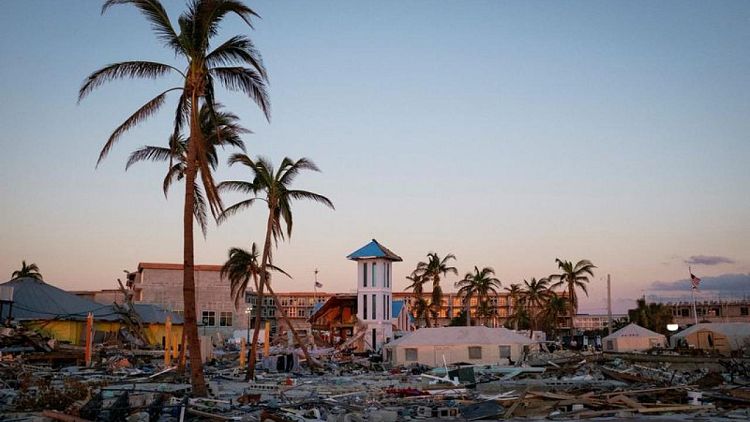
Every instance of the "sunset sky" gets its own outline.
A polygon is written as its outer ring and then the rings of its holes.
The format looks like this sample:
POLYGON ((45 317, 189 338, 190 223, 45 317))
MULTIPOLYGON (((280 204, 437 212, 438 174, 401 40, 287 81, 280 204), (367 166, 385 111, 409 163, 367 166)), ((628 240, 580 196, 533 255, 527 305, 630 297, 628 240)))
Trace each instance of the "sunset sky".
MULTIPOLYGON (((592 260, 598 268, 581 311, 604 311, 606 274, 612 274, 615 311, 622 312, 641 294, 687 293, 688 263, 710 290, 750 294, 750 1, 569 2, 505 1, 250 1, 262 18, 251 32, 236 16, 226 19, 219 40, 238 33, 250 34, 263 55, 271 80, 272 121, 267 123, 251 100, 221 91, 217 97, 255 133, 244 138, 250 154, 273 159, 311 157, 324 172, 300 175, 295 186, 327 195, 336 205, 335 212, 315 204, 296 203, 294 236, 276 252, 276 263, 294 276, 294 280, 275 280, 277 290, 311 290, 315 267, 326 292, 354 289, 355 266, 344 257, 374 237, 405 259, 394 267, 394 289, 406 287, 404 278, 429 251, 455 254, 461 275, 476 266, 493 266, 504 285, 556 272, 555 258, 592 260)), ((96 170, 98 152, 112 130, 139 106, 176 81, 123 81, 105 85, 77 106, 77 91, 87 74, 111 62, 139 59, 181 64, 156 39, 134 7, 115 7, 101 17, 99 2, 6 1, 0 19, 0 240, 0 281, 5 281, 24 259, 38 264, 46 280, 65 289, 114 288, 123 269, 134 270, 139 262, 182 262, 182 184, 174 186, 168 200, 160 191, 165 165, 145 163, 124 171, 128 153, 145 144, 166 144, 176 97, 159 114, 124 137, 96 170)), ((223 264, 229 247, 263 241, 266 210, 259 206, 196 238, 196 263, 223 264)), ((248 177, 241 169, 220 166, 217 180, 248 177)), ((184 0, 165 2, 174 22, 184 7, 184 0)), ((444 289, 451 290, 456 277, 448 277, 444 289)), ((240 197, 226 196, 229 205, 240 197)))

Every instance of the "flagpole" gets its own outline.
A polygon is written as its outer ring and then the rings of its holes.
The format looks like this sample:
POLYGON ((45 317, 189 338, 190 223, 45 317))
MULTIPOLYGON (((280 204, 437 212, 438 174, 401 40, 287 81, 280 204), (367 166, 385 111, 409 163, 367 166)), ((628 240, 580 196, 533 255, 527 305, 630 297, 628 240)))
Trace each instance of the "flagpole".
POLYGON ((317 267, 314 271, 314 302, 313 306, 315 306, 316 303, 317 305, 317 287, 318 283, 317 278, 318 270, 317 267))
POLYGON ((698 323, 698 319, 696 307, 695 291, 696 289, 693 279, 694 275, 693 277, 692 271, 690 265, 689 267, 689 271, 691 282, 691 291, 693 306, 693 310, 695 325, 699 324, 698 323))

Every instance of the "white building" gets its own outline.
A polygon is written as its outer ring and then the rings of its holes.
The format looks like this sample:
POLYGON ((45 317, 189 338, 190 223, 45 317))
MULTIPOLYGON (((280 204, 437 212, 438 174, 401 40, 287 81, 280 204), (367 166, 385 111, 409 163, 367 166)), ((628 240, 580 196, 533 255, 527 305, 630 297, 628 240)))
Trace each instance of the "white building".
POLYGON ((401 258, 374 240, 351 254, 346 258, 357 262, 357 320, 366 327, 367 333, 363 336, 367 350, 379 350, 382 345, 393 338, 393 332, 391 320, 392 304, 392 276, 391 263, 403 261, 401 258))

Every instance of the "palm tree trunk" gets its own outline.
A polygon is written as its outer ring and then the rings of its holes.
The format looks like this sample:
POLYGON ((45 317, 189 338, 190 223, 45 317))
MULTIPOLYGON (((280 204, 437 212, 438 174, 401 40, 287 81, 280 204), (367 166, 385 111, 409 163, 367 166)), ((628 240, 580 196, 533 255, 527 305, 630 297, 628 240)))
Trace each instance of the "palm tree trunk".
POLYGON ((471 312, 470 305, 470 296, 467 296, 466 299, 466 327, 471 326, 471 321, 470 310, 471 312))
POLYGON ((258 306, 256 306, 256 314, 252 339, 248 360, 248 364, 246 377, 246 381, 254 380, 254 373, 256 365, 258 342, 259 334, 261 323, 261 317, 260 319, 264 298, 264 284, 257 285, 257 278, 256 282, 258 293, 257 299, 258 301, 258 306))
POLYGON ((188 144, 187 159, 185 175, 185 195, 183 219, 184 223, 183 291, 184 305, 184 328, 187 332, 191 374, 191 382, 194 395, 201 397, 207 394, 202 365, 200 345, 197 327, 194 263, 194 244, 193 240, 194 230, 193 226, 194 220, 195 193, 194 189, 197 170, 196 165, 198 142, 200 142, 200 126, 198 116, 198 93, 192 93, 190 140, 188 144))

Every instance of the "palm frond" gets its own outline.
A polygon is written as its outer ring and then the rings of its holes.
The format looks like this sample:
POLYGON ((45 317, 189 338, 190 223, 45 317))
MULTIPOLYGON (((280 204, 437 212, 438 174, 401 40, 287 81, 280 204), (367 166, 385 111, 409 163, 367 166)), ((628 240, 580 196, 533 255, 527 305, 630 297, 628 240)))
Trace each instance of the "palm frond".
POLYGON ((206 57, 206 62, 209 67, 217 67, 231 65, 238 62, 247 64, 257 70, 263 80, 267 82, 268 78, 267 72, 263 64, 261 55, 250 39, 241 35, 233 37, 226 41, 211 52, 206 57))
POLYGON ((197 181, 194 185, 194 206, 193 213, 195 218, 199 225, 205 238, 207 234, 207 206, 205 197, 197 181))
POLYGON ((335 209, 334 205, 329 199, 322 195, 307 191, 299 190, 291 190, 287 191, 287 195, 291 198, 297 200, 303 199, 312 201, 320 203, 332 209, 335 209))
POLYGON ((183 73, 172 66, 162 63, 147 61, 127 61, 108 65, 90 74, 84 81, 79 91, 78 101, 80 101, 96 88, 107 82, 123 78, 138 78, 155 79, 172 71, 176 71, 181 74, 183 73))
POLYGON ((173 159, 172 150, 168 148, 155 146, 145 146, 132 152, 126 164, 126 171, 135 163, 143 161, 168 161, 171 157, 173 159))
POLYGON ((256 188, 252 183, 244 181, 222 181, 216 188, 221 192, 235 192, 247 194, 256 194, 256 188))
POLYGON ((102 5, 101 13, 103 14, 111 7, 115 5, 131 4, 138 8, 141 12, 151 23, 152 30, 156 33, 158 38, 167 46, 173 49, 177 53, 183 52, 179 39, 173 28, 166 12, 159 0, 108 0, 102 5))
POLYGON ((252 69, 241 67, 217 67, 209 70, 210 74, 218 79, 225 88, 231 91, 243 92, 253 100, 260 108, 269 122, 270 120, 270 100, 266 88, 266 84, 264 79, 259 72, 252 69))
POLYGON ((123 134, 133 127, 155 114, 164 103, 167 93, 175 89, 174 88, 163 92, 152 99, 142 106, 119 126, 112 133, 102 149, 97 162, 97 166, 99 165, 122 134, 123 134))
POLYGON ((217 221, 220 223, 222 223, 232 216, 238 212, 248 208, 255 202, 256 198, 251 198, 246 200, 241 201, 223 210, 223 212, 218 216, 217 221))
POLYGON ((168 192, 171 185, 175 180, 180 180, 184 175, 184 165, 181 163, 177 163, 170 167, 164 179, 162 186, 165 197, 166 199, 168 196, 168 192))

